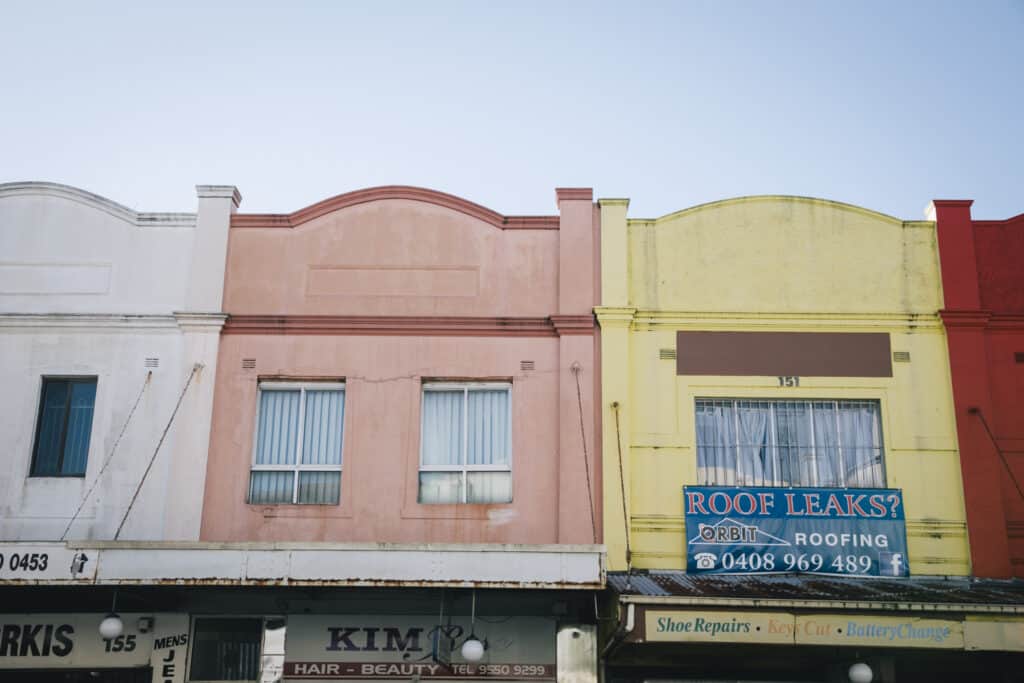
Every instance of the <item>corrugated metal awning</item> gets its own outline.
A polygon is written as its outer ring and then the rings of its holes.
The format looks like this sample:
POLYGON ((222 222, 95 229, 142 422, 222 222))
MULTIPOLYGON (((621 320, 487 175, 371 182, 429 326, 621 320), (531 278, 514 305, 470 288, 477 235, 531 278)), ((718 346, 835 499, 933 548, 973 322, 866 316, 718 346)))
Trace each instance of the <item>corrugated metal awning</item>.
POLYGON ((741 606, 745 605, 826 608, 840 607, 865 609, 1024 613, 1024 580, 973 579, 968 577, 858 578, 801 574, 732 575, 692 575, 682 571, 647 570, 640 572, 608 572, 608 585, 623 602, 658 604, 741 606))

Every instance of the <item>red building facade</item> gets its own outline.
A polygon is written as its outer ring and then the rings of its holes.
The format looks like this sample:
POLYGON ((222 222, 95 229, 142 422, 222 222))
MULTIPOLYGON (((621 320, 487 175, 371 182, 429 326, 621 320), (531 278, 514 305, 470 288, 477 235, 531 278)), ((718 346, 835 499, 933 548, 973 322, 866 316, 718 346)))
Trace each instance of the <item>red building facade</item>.
POLYGON ((973 574, 979 577, 1024 577, 1024 382, 1024 214, 1001 221, 972 220, 970 200, 943 200, 934 202, 945 306, 941 313, 947 332, 973 574))

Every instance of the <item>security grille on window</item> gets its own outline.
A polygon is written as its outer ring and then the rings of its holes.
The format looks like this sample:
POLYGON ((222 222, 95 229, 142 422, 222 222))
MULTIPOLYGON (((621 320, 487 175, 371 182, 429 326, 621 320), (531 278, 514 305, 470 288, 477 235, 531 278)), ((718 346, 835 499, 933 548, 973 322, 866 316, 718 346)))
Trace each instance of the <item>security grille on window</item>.
POLYGON ((423 389, 421 455, 418 501, 422 503, 507 503, 512 501, 510 385, 502 383, 441 383, 425 385, 423 389))
POLYGON ((850 487, 884 487, 885 481, 879 402, 866 400, 832 400, 790 401, 697 399, 696 406, 698 480, 705 485, 850 487))
POLYGON ((344 383, 291 383, 265 382, 260 384, 259 394, 255 452, 249 487, 249 502, 253 504, 337 504, 340 499, 344 413, 344 383))
POLYGON ((37 426, 36 439, 30 475, 36 477, 85 476, 94 410, 97 381, 95 377, 83 378, 43 378, 43 382, 37 426))
POLYGON ((259 679, 261 638, 263 633, 263 622, 261 618, 204 618, 196 618, 193 633, 191 667, 189 679, 194 682, 205 681, 255 681, 259 679))

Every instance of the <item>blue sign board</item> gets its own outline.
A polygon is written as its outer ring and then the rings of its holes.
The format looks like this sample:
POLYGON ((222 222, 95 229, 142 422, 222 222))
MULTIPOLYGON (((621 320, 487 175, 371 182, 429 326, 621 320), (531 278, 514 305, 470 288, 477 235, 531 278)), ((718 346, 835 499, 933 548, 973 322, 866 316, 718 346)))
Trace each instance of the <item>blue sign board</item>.
POLYGON ((704 487, 688 486, 683 489, 688 574, 803 573, 901 577, 909 575, 902 493, 897 489, 778 488, 760 487, 704 487))

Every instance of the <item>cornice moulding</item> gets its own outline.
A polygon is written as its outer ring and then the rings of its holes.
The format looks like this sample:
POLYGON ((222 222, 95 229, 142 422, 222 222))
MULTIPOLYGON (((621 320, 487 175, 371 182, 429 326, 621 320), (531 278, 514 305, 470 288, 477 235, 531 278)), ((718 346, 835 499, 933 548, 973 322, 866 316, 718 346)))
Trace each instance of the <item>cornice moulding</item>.
POLYGON ((0 328, 11 330, 49 331, 55 330, 102 331, 157 330, 178 330, 178 323, 174 315, 88 314, 54 313, 39 314, 0 313, 0 328))
POLYGON ((200 198, 230 198, 234 206, 237 207, 241 204, 242 197, 237 187, 230 185, 196 185, 197 196, 200 198))
POLYGON ((223 327, 228 317, 226 314, 214 313, 174 312, 174 317, 182 331, 193 332, 208 332, 219 333, 223 327))
POLYGON ((633 218, 628 220, 628 224, 654 224, 670 221, 688 214, 724 207, 735 204, 766 202, 790 202, 815 205, 829 208, 857 213, 882 221, 898 225, 905 225, 907 222, 893 216, 855 205, 826 199, 810 197, 785 195, 751 195, 719 200, 681 209, 655 218, 633 218))
POLYGON ((556 201, 573 200, 593 201, 593 192, 592 188, 556 188, 556 201))
POLYGON ((423 336, 538 337, 554 337, 559 335, 552 318, 510 317, 351 316, 312 316, 230 315, 224 329, 224 334, 334 335, 423 336))
POLYGON ((565 335, 580 334, 584 335, 589 334, 593 334, 595 327, 595 320, 593 314, 586 314, 582 315, 555 315, 549 316, 556 331, 560 336, 565 335))
POLYGON ((368 202, 397 199, 423 202, 457 211, 478 219, 500 229, 524 229, 555 230, 559 228, 559 216, 505 216, 490 209, 453 195, 424 188, 408 186, 383 186, 355 191, 335 196, 289 214, 234 214, 231 219, 231 228, 294 228, 320 217, 339 210, 368 202))
POLYGON ((139 227, 194 228, 196 223, 196 213, 146 212, 137 212, 125 206, 106 198, 72 186, 55 183, 33 181, 0 184, 0 199, 19 196, 48 196, 82 204, 104 212, 114 217, 139 227))

